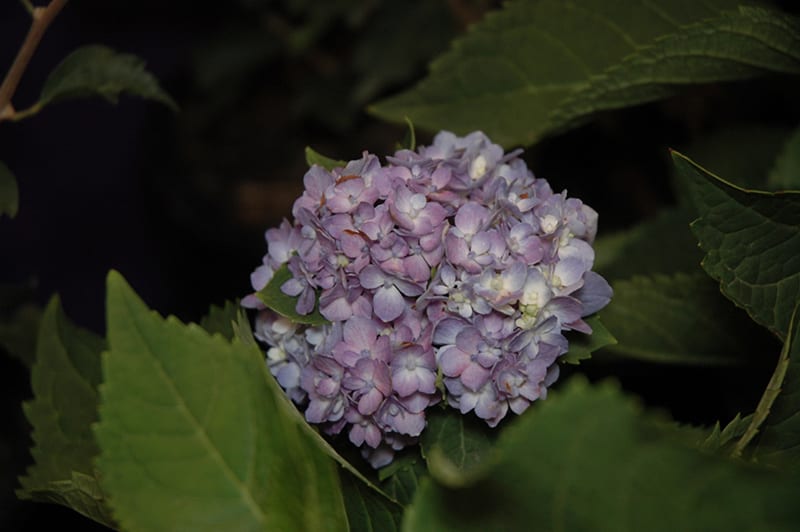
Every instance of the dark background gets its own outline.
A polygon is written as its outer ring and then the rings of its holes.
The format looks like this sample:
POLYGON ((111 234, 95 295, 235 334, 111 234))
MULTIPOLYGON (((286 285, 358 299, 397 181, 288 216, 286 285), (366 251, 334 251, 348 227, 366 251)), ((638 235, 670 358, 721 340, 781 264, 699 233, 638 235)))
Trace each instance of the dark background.
MULTIPOLYGON (((85 0, 68 4, 44 38, 13 101, 17 110, 33 103, 48 73, 68 52, 81 45, 99 43, 140 56, 182 109, 176 114, 159 105, 124 96, 116 106, 99 100, 60 103, 21 123, 0 122, 0 157, 18 177, 21 209, 16 219, 0 218, 0 283, 24 287, 30 299, 43 305, 52 294, 60 294, 67 314, 77 323, 102 334, 104 327, 104 282, 108 269, 118 269, 151 307, 189 322, 198 320, 212 305, 247 294, 250 274, 265 252, 263 230, 279 222, 301 190, 306 144, 335 159, 357 158, 363 149, 385 155, 404 134, 403 127, 378 122, 363 111, 366 104, 406 87, 424 75, 427 62, 496 2, 486 0, 326 2, 237 0, 225 3, 85 0)), ((601 233, 629 226, 673 202, 667 150, 731 125, 759 122, 781 128, 796 126, 800 113, 790 97, 799 92, 795 81, 774 77, 763 81, 692 88, 667 101, 604 115, 590 125, 543 142, 525 153, 534 173, 587 202, 601 213, 601 233)), ((654 406, 668 408, 679 421, 706 424, 752 408, 773 364, 772 360, 733 370, 709 370, 627 364, 605 364, 588 368, 594 379, 612 374, 654 406)), ((91 531, 95 524, 62 507, 19 502, 13 494, 17 478, 29 463, 30 430, 19 404, 31 396, 28 370, 17 360, 0 352, 0 530, 41 530, 57 524, 91 531)), ((8 68, 27 30, 30 19, 19 2, 0 1, 0 76, 8 68)), ((431 138, 422 131, 417 134, 423 144, 431 138)))

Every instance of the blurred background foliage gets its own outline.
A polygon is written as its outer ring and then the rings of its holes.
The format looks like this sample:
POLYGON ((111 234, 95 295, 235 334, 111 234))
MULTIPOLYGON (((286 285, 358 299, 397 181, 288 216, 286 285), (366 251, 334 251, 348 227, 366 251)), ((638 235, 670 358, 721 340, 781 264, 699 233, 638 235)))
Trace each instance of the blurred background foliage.
MULTIPOLYGON (((0 385, 5 396, 0 413, 3 435, 0 439, 0 530, 36 530, 71 522, 88 531, 93 524, 63 508, 20 503, 12 496, 17 477, 29 462, 29 429, 18 403, 30 397, 25 355, 36 319, 35 305, 60 292, 67 314, 79 324, 103 332, 104 274, 117 268, 154 309, 196 322, 210 306, 248 293, 250 273, 265 252, 263 232, 289 214, 292 202, 302 189, 306 145, 337 159, 357 158, 363 150, 387 155, 404 133, 404 126, 383 123, 365 113, 366 105, 408 87, 425 75, 427 64, 455 38, 501 2, 486 0, 328 0, 235 0, 215 3, 144 0, 85 0, 70 2, 45 37, 15 98, 18 108, 34 100, 49 71, 74 47, 98 42, 142 57, 182 109, 176 114, 155 104, 124 98, 117 107, 98 101, 63 103, 24 123, 0 123, 0 157, 17 175, 22 199, 16 220, 0 219, 0 283, 4 284, 0 316, 15 335, 3 347, 23 354, 20 360, 0 355, 0 385)), ((667 148, 680 148, 708 168, 742 184, 757 185, 766 176, 784 141, 800 121, 800 88, 796 79, 775 76, 754 81, 695 86, 668 100, 604 114, 586 126, 543 141, 525 151, 533 172, 593 206, 600 214, 600 235, 627 228, 677 202, 667 148)), ((594 378, 614 375, 653 406, 668 408, 681 423, 708 424, 751 408, 768 378, 779 346, 771 337, 755 335, 753 346, 766 354, 736 368, 692 368, 626 363, 592 364, 587 369, 594 378)), ((5 71, 27 31, 28 15, 18 2, 0 2, 0 71, 5 71)), ((417 132, 420 144, 430 141, 432 132, 417 132)), ((781 7, 796 13, 799 7, 788 1, 781 7)))

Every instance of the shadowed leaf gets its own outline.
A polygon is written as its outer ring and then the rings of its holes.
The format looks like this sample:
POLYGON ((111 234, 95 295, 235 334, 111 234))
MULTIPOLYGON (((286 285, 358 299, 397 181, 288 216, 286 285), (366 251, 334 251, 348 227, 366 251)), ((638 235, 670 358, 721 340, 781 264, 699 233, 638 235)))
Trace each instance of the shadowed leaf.
POLYGON ((788 329, 790 316, 800 296, 800 192, 781 192, 771 193, 745 190, 729 183, 709 172, 679 153, 673 151, 673 162, 688 182, 700 216, 691 226, 705 254, 702 266, 711 277, 720 282, 723 293, 737 305, 745 309, 752 318, 784 340, 788 329))

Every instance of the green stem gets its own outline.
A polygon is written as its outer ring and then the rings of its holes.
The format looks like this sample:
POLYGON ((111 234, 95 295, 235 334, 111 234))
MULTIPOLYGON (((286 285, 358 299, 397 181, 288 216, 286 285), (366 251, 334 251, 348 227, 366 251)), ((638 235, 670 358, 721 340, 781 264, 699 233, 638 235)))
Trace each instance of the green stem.
POLYGON ((45 7, 35 7, 28 1, 22 0, 31 13, 33 19, 28 33, 0 87, 0 121, 7 119, 13 119, 16 113, 11 105, 11 100, 28 65, 45 32, 56 16, 63 8, 69 0, 53 0, 45 7))
POLYGON ((775 401, 781 392, 784 380, 790 361, 789 354, 791 349, 794 332, 795 316, 798 312, 800 305, 795 309, 790 322, 790 327, 777 364, 750 422, 745 432, 736 444, 731 452, 731 458, 739 458, 746 447, 758 433, 761 426, 767 418, 775 401))

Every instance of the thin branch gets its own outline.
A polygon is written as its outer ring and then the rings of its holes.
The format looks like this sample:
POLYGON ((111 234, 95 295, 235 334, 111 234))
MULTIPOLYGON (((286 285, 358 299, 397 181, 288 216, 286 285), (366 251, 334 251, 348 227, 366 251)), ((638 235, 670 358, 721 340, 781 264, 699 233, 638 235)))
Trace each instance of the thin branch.
POLYGON ((45 7, 33 7, 30 1, 24 4, 33 8, 31 26, 25 39, 0 87, 0 120, 13 118, 14 114, 13 108, 9 109, 11 100, 28 65, 45 32, 53 20, 66 4, 68 0, 53 0, 45 7))

